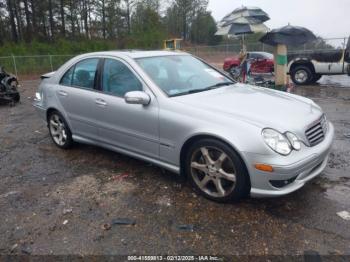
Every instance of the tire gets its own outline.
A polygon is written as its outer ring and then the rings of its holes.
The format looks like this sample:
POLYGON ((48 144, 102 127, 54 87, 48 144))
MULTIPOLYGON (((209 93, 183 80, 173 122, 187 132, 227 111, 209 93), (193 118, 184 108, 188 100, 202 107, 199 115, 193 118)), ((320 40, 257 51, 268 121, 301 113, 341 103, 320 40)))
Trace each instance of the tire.
POLYGON ((314 84, 319 81, 322 77, 322 75, 318 74, 314 74, 312 81, 311 80, 310 84, 314 84))
POLYGON ((215 139, 202 139, 195 142, 190 146, 186 156, 185 167, 186 174, 192 186, 196 192, 213 201, 224 203, 237 201, 249 195, 250 189, 250 182, 248 172, 241 158, 231 147, 224 143, 215 139))
POLYGON ((72 134, 66 121, 62 115, 57 111, 52 111, 48 117, 48 126, 50 135, 52 140, 56 146, 62 149, 67 149, 71 147, 72 147, 73 143, 72 134))
POLYGON ((291 77, 294 84, 299 85, 306 85, 311 83, 313 79, 313 74, 311 70, 308 66, 302 65, 298 65, 300 66, 297 66, 292 70, 291 77))
POLYGON ((17 103, 20 101, 20 94, 18 93, 16 93, 13 97, 14 102, 17 103))

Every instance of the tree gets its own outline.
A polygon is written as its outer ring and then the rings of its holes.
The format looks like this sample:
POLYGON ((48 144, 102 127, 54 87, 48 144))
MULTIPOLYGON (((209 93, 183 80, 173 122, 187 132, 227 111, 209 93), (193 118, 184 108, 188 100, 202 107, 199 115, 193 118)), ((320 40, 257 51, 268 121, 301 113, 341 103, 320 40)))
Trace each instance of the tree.
POLYGON ((135 7, 135 11, 132 17, 132 35, 134 40, 138 46, 142 46, 145 48, 159 48, 161 42, 165 36, 165 32, 163 24, 162 26, 161 18, 156 9, 157 7, 153 2, 149 1, 142 2, 144 3, 139 2, 135 7))
POLYGON ((32 30, 31 19, 30 15, 29 8, 28 0, 24 0, 23 3, 24 1, 24 6, 26 22, 26 37, 27 41, 29 41, 30 42, 32 38, 32 30))
POLYGON ((60 10, 61 26, 61 33, 64 38, 66 33, 65 22, 65 2, 64 0, 60 0, 60 10))
POLYGON ((177 7, 178 14, 180 18, 182 30, 182 35, 183 39, 187 40, 190 36, 189 35, 190 30, 189 30, 192 24, 193 20, 197 13, 203 10, 206 10, 208 4, 208 0, 175 0, 174 3, 177 7))
POLYGON ((51 38, 53 38, 55 34, 55 29, 54 16, 53 12, 54 14, 53 7, 54 9, 53 5, 52 0, 48 0, 49 17, 49 21, 50 27, 51 38))
POLYGON ((221 38, 214 35, 216 34, 217 28, 216 23, 210 12, 204 11, 203 12, 202 10, 198 12, 196 16, 193 20, 191 28, 191 41, 198 44, 205 44, 214 45, 220 42, 221 38))
POLYGON ((15 43, 16 42, 18 41, 18 37, 16 25, 14 11, 14 7, 11 0, 7 0, 7 7, 9 15, 10 24, 11 26, 11 31, 12 39, 15 43))
POLYGON ((214 43, 215 22, 210 14, 206 11, 208 0, 173 0, 169 1, 153 0, 5 0, 0 0, 0 44, 5 41, 19 42, 24 40, 28 42, 36 40, 40 42, 47 42, 67 37, 71 40, 89 39, 93 40, 104 39, 115 41, 120 48, 127 47, 141 48, 146 47, 160 47, 163 39, 169 37, 182 37, 186 40, 196 43, 214 43))

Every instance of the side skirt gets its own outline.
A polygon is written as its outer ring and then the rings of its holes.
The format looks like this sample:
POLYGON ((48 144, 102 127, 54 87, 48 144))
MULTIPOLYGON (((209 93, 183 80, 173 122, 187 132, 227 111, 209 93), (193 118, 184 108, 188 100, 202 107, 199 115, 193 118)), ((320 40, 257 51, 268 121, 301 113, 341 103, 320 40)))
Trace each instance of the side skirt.
POLYGON ((124 149, 108 144, 102 142, 96 141, 79 136, 75 135, 73 135, 73 140, 80 143, 92 145, 102 147, 110 150, 116 152, 138 159, 148 162, 161 167, 177 174, 180 174, 180 168, 177 166, 155 159, 124 149))

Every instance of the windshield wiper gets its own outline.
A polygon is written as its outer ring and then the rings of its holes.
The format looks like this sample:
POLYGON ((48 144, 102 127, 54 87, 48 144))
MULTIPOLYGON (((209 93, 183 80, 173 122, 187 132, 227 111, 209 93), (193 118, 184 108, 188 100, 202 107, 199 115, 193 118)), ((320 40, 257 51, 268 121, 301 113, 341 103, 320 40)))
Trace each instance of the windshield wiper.
POLYGON ((207 87, 208 90, 208 88, 210 89, 214 89, 218 87, 226 86, 234 84, 234 82, 230 82, 226 81, 228 82, 221 82, 216 84, 209 87, 207 87))
POLYGON ((235 84, 232 82, 221 82, 219 83, 218 83, 214 85, 201 89, 197 89, 191 90, 188 91, 187 94, 191 94, 201 92, 210 90, 215 89, 220 87, 235 84))
POLYGON ((234 82, 230 82, 226 81, 227 82, 221 82, 211 86, 201 89, 195 89, 180 93, 172 95, 169 96, 171 97, 180 96, 188 94, 192 94, 202 92, 211 90, 216 89, 223 86, 227 86, 230 85, 235 84, 234 82))

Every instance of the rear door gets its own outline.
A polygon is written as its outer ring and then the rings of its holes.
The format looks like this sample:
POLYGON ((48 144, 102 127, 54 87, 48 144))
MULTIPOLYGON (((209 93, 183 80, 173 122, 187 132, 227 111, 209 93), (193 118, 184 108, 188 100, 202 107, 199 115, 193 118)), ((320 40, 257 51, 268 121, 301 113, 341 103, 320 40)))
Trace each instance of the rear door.
POLYGON ((65 73, 60 82, 56 92, 57 97, 63 108, 64 108, 65 114, 68 119, 73 134, 88 138, 95 139, 99 136, 95 122, 96 117, 94 96, 92 95, 97 91, 94 89, 97 79, 97 70, 100 60, 99 58, 89 58, 80 61, 73 66, 65 73))

